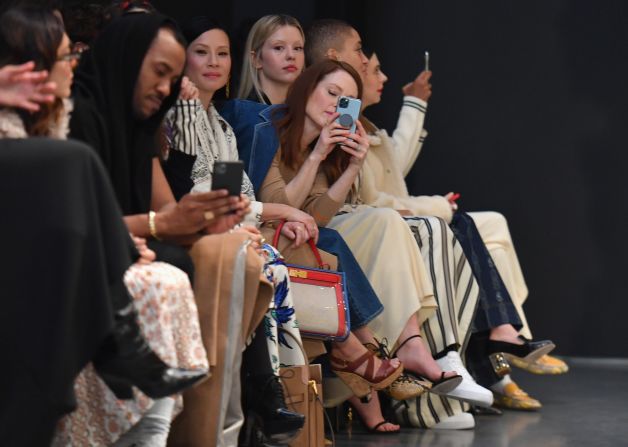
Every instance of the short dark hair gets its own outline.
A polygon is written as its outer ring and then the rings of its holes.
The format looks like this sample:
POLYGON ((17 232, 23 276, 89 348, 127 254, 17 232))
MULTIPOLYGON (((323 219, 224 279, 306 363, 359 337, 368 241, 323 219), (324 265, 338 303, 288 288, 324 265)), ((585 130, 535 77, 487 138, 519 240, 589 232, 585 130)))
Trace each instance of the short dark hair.
POLYGON ((305 53, 306 63, 308 66, 319 62, 327 57, 327 51, 331 48, 341 50, 345 38, 354 28, 346 22, 336 19, 320 19, 312 23, 307 29, 305 33, 305 53))

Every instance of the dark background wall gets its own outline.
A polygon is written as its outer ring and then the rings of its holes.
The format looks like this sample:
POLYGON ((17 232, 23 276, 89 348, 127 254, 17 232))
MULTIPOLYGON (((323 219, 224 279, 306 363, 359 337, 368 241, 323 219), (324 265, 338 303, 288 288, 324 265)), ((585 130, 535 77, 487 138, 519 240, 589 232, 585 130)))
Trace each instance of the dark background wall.
POLYGON ((628 356, 628 339, 623 328, 628 307, 628 276, 625 259, 628 253, 625 225, 628 217, 628 188, 624 169, 628 161, 625 125, 628 121, 628 3, 621 0, 535 0, 524 2, 484 1, 308 1, 256 1, 206 2, 181 0, 154 2, 161 10, 178 18, 204 13, 219 18, 233 33, 236 54, 247 24, 266 13, 291 13, 306 25, 315 18, 336 17, 353 22, 367 44, 376 50, 389 77, 382 103, 366 113, 376 122, 392 131, 402 98, 400 88, 423 68, 423 50, 430 49, 434 91, 428 110, 426 127, 430 133, 417 164, 407 180, 412 194, 433 194, 454 191, 463 193, 460 203, 464 210, 495 210, 507 215, 531 294, 525 308, 536 337, 551 337, 557 342, 561 354, 596 356, 628 356))

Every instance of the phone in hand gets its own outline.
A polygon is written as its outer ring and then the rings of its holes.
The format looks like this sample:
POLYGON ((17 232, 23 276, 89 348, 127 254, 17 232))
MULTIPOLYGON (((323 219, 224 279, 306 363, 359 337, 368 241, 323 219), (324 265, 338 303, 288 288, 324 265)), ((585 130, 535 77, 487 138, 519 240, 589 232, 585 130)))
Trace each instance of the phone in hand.
POLYGON ((361 100, 344 96, 340 96, 337 104, 336 111, 340 114, 336 120, 342 127, 348 128, 351 133, 355 133, 356 129, 356 122, 359 118, 361 107, 361 100))
POLYGON ((217 190, 224 189, 228 190, 230 196, 238 196, 240 195, 244 169, 242 161, 215 161, 212 178, 212 190, 217 190))
POLYGON ((424 56, 424 63, 425 61, 424 68, 425 66, 424 71, 429 71, 429 60, 430 56, 429 51, 425 51, 424 56))

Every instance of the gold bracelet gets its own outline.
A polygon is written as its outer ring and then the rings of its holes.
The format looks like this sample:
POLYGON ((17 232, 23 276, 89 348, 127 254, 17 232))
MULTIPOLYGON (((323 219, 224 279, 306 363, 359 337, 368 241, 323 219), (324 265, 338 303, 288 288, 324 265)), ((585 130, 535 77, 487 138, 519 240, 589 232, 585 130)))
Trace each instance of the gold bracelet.
POLYGON ((157 240, 161 240, 158 236, 157 234, 155 220, 156 214, 155 212, 151 210, 148 214, 148 222, 150 235, 155 239, 157 240))

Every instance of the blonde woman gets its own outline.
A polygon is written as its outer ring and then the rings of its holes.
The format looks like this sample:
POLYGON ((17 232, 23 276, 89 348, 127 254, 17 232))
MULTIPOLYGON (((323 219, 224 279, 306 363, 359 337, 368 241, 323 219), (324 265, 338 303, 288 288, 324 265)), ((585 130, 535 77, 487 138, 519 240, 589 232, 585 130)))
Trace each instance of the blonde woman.
POLYGON ((268 15, 261 18, 255 23, 249 33, 246 43, 238 97, 268 104, 280 104, 284 102, 290 86, 303 70, 305 64, 304 53, 304 32, 298 21, 290 16, 281 14, 279 15, 268 15))

